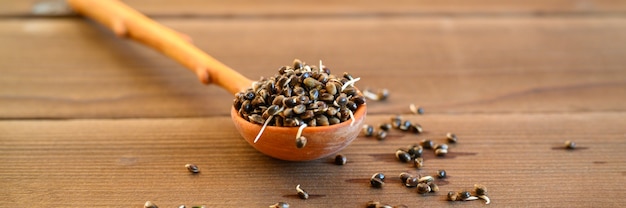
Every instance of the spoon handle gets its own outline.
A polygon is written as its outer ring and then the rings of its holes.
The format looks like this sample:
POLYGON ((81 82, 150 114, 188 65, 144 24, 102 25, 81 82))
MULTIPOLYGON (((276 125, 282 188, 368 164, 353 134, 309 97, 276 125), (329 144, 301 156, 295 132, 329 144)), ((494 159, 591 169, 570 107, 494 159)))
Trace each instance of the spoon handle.
POLYGON ((205 84, 213 83, 234 94, 250 86, 251 81, 239 73, 199 49, 192 44, 190 38, 183 34, 179 33, 156 22, 130 7, 117 0, 68 0, 69 5, 78 13, 93 19, 111 29, 117 36, 132 39, 156 50, 177 61, 196 74, 201 82, 205 84))

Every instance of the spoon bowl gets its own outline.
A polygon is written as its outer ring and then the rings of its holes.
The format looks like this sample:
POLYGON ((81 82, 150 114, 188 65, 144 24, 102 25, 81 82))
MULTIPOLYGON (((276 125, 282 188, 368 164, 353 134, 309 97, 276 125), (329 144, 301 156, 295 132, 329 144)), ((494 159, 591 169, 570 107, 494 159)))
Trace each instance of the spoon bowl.
POLYGON ((254 142, 255 138, 261 129, 261 125, 252 123, 242 118, 234 107, 231 110, 231 116, 236 128, 244 139, 253 147, 262 153, 278 159, 290 161, 307 161, 322 158, 333 155, 348 146, 358 135, 366 117, 366 104, 359 107, 354 113, 354 124, 351 119, 335 125, 310 127, 304 128, 302 135, 307 138, 307 145, 299 150, 296 146, 296 135, 298 131, 298 127, 285 127, 267 126, 260 138, 255 144, 254 142))

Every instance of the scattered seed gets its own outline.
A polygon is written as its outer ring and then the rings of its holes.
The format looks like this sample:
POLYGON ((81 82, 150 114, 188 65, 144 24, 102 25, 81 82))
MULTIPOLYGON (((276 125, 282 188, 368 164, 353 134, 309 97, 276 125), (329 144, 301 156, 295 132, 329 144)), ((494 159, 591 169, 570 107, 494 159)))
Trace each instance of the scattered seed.
POLYGON ((423 114, 424 112, 423 108, 420 107, 415 105, 416 104, 410 104, 409 107, 411 112, 415 114, 423 114))
POLYGON ((377 94, 378 100, 382 101, 387 99, 389 96, 389 91, 386 89, 382 89, 377 92, 377 94))
POLYGON ((459 199, 465 201, 472 197, 470 192, 466 191, 464 191, 459 194, 459 199))
POLYGON ((185 166, 189 172, 193 173, 196 174, 194 173, 199 173, 200 171, 198 167, 194 164, 186 164, 185 166))
POLYGON ((431 187, 426 183, 419 183, 417 186, 417 193, 421 194, 425 194, 431 192, 431 187))
POLYGON ((449 193, 448 191, 447 197, 449 201, 455 201, 460 198, 459 193, 458 193, 454 191, 450 191, 449 193))
POLYGON ((381 204, 379 203, 381 202, 375 201, 368 201, 366 204, 366 208, 379 208, 381 204))
POLYGON ((421 142, 421 146, 425 149, 433 149, 434 145, 434 142, 433 141, 429 139, 426 139, 421 142))
POLYGON ((424 176, 420 178, 419 178, 418 182, 421 183, 429 183, 434 182, 434 178, 431 176, 424 176))
POLYGON ((432 192, 438 192, 439 190, 438 184, 437 186, 435 183, 428 183, 429 187, 430 185, 431 191, 432 192))
POLYGON ((424 166, 423 159, 422 157, 418 157, 414 159, 414 165, 417 169, 421 169, 424 166))
POLYGON ((576 143, 572 141, 568 140, 563 144, 565 144, 565 148, 568 149, 575 149, 576 147, 576 143))
POLYGON ((446 144, 436 144, 434 147, 434 149, 443 149, 447 150, 448 149, 448 145, 446 144))
POLYGON ((384 140, 387 136, 387 131, 381 130, 377 131, 376 139, 377 138, 379 140, 384 140))
POLYGON ((417 124, 414 124, 409 127, 409 131, 413 132, 411 133, 419 134, 423 133, 423 129, 421 125, 417 124))
POLYGON ((392 127, 393 126, 389 123, 384 123, 382 124, 381 124, 379 128, 382 130, 387 131, 389 131, 392 127))
POLYGON ((436 149, 435 151, 435 155, 439 157, 441 157, 445 156, 448 152, 448 150, 446 149, 436 149))
POLYGON ((289 204, 285 202, 279 202, 275 204, 269 206, 269 208, 289 208, 289 204))
POLYGON ((413 124, 409 121, 407 120, 403 122, 402 122, 400 126, 399 127, 400 130, 404 131, 408 131, 412 125, 413 124))
POLYGON ((307 192, 300 188, 300 184, 299 183, 296 187, 297 195, 298 193, 299 198, 303 199, 307 199, 309 198, 309 194, 307 192))
POLYGON ((399 177, 400 177, 401 181, 404 182, 410 177, 412 177, 412 175, 406 172, 402 172, 399 177))
POLYGON ((179 205, 178 208, 186 208, 186 205, 179 205))
POLYGON ((384 181, 385 179, 385 175, 382 173, 376 173, 370 178, 377 178, 384 181))
POLYGON ((440 178, 446 178, 447 176, 447 174, 445 170, 441 169, 442 170, 438 170, 437 173, 437 177, 440 178))
POLYGON ((411 176, 407 178, 404 182, 405 186, 408 187, 416 187, 419 183, 419 179, 416 177, 411 176))
POLYGON ((402 123, 402 117, 398 115, 391 118, 391 123, 393 128, 399 128, 399 127, 402 123))
POLYGON ((411 155, 407 152, 401 149, 398 149, 395 154, 397 159, 402 162, 409 162, 411 159, 411 155))
POLYGON ((480 196, 483 195, 487 195, 487 188, 483 185, 479 184, 475 184, 474 187, 474 188, 476 195, 480 196))
POLYGON ((384 185, 384 181, 378 178, 371 178, 370 181, 371 186, 375 188, 380 188, 384 185))
POLYGON ((382 101, 387 99, 389 95, 389 91, 387 89, 383 89, 379 90, 375 93, 371 92, 369 89, 365 89, 363 92, 363 96, 364 96, 369 99, 373 100, 382 101))
POLYGON ((347 163, 347 159, 344 155, 340 154, 339 154, 335 156, 335 161, 333 162, 337 165, 345 165, 347 163))
POLYGON ((373 126, 367 124, 363 125, 363 130, 362 128, 364 136, 369 137, 373 136, 374 132, 374 130, 373 126))
POLYGON ((457 136, 455 134, 448 132, 446 135, 447 141, 450 143, 456 143, 458 140, 457 136))
POLYGON ((158 207, 157 205, 150 201, 146 201, 144 205, 144 208, 158 208, 158 207))
POLYGON ((421 157, 423 152, 423 147, 421 145, 415 144, 417 145, 412 145, 407 151, 411 156, 413 158, 421 157))

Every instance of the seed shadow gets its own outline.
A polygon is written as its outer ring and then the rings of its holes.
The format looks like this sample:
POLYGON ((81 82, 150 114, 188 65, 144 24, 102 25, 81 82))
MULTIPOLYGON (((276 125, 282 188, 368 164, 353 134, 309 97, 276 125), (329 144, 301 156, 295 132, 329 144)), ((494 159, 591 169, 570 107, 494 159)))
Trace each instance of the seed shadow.
POLYGON ((594 161, 591 163, 596 164, 605 164, 608 162, 604 161, 594 161))
MULTIPOLYGON (((314 199, 319 198, 326 197, 326 195, 318 194, 309 194, 309 198, 307 199, 314 199)), ((291 198, 300 199, 300 197, 296 194, 287 194, 289 195, 284 195, 281 197, 287 198, 291 198)))
POLYGON ((565 147, 561 146, 559 147, 553 147, 550 149, 555 150, 563 150, 572 151, 585 150, 590 148, 588 147, 577 147, 573 149, 572 149, 565 147))
MULTIPOLYGON (((453 159, 460 156, 473 156, 478 154, 479 153, 471 152, 460 152, 450 151, 444 156, 437 156, 430 152, 426 152, 421 156, 423 157, 425 161, 431 159, 453 159)), ((397 158, 396 159, 395 154, 389 153, 382 153, 380 154, 367 154, 375 159, 375 161, 394 162, 399 162, 397 158)))
MULTIPOLYGON (((345 182, 350 183, 362 184, 366 184, 369 185, 370 183, 370 179, 366 178, 355 178, 351 179, 346 179, 345 182)), ((436 179, 435 182, 438 186, 445 186, 451 183, 447 179, 436 179)), ((395 180, 386 179, 385 182, 385 184, 402 184, 402 183, 399 179, 395 180)), ((415 188, 413 187, 406 187, 409 188, 415 188)), ((449 175, 448 178, 450 177, 449 175)))

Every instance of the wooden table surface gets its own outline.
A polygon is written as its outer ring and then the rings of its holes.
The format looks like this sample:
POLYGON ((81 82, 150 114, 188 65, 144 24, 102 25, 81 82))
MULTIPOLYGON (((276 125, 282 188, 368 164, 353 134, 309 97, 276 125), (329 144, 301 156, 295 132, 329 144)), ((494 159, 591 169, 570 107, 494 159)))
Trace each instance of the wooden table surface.
POLYGON ((273 159, 256 151, 240 137, 229 117, 233 96, 221 88, 199 84, 195 76, 173 61, 139 44, 116 37, 104 27, 78 16, 69 14, 41 15, 62 1, 4 0, 0 11, 0 207, 143 207, 144 202, 151 201, 162 207, 205 205, 209 207, 266 207, 280 201, 288 202, 292 207, 364 207, 369 200, 411 207, 620 207, 626 205, 626 82, 626 2, 615 0, 496 0, 290 1, 270 0, 202 1, 129 0, 125 2, 163 24, 190 36, 197 46, 251 79, 274 75, 279 66, 290 64, 295 57, 314 64, 321 60, 336 73, 349 72, 362 79, 357 84, 358 88, 388 89, 391 95, 387 101, 369 101, 366 123, 377 125, 398 114, 423 126, 425 132, 419 136, 394 130, 384 141, 359 136, 343 153, 349 161, 345 166, 333 165, 330 158, 306 162, 289 162, 273 159), (419 170, 395 160, 394 151, 427 138, 443 144, 447 132, 457 133, 459 140, 445 157, 435 157, 428 150, 425 154, 425 167, 419 170), (405 170, 413 174, 434 175, 438 169, 445 169, 450 177, 438 181, 440 192, 423 196, 402 185, 397 175, 405 170), (476 183, 488 186, 491 205, 485 205, 483 201, 446 202, 447 191, 471 190, 476 183), (378 171, 389 176, 383 189, 370 188, 368 178, 378 171), (295 189, 298 183, 313 196, 307 200, 298 199, 295 189), (193 176, 183 167, 188 163, 197 163, 202 173, 193 176), (411 115, 408 105, 412 103, 424 107, 425 115, 411 115), (576 141, 578 149, 572 150, 562 148, 565 140, 576 141))

